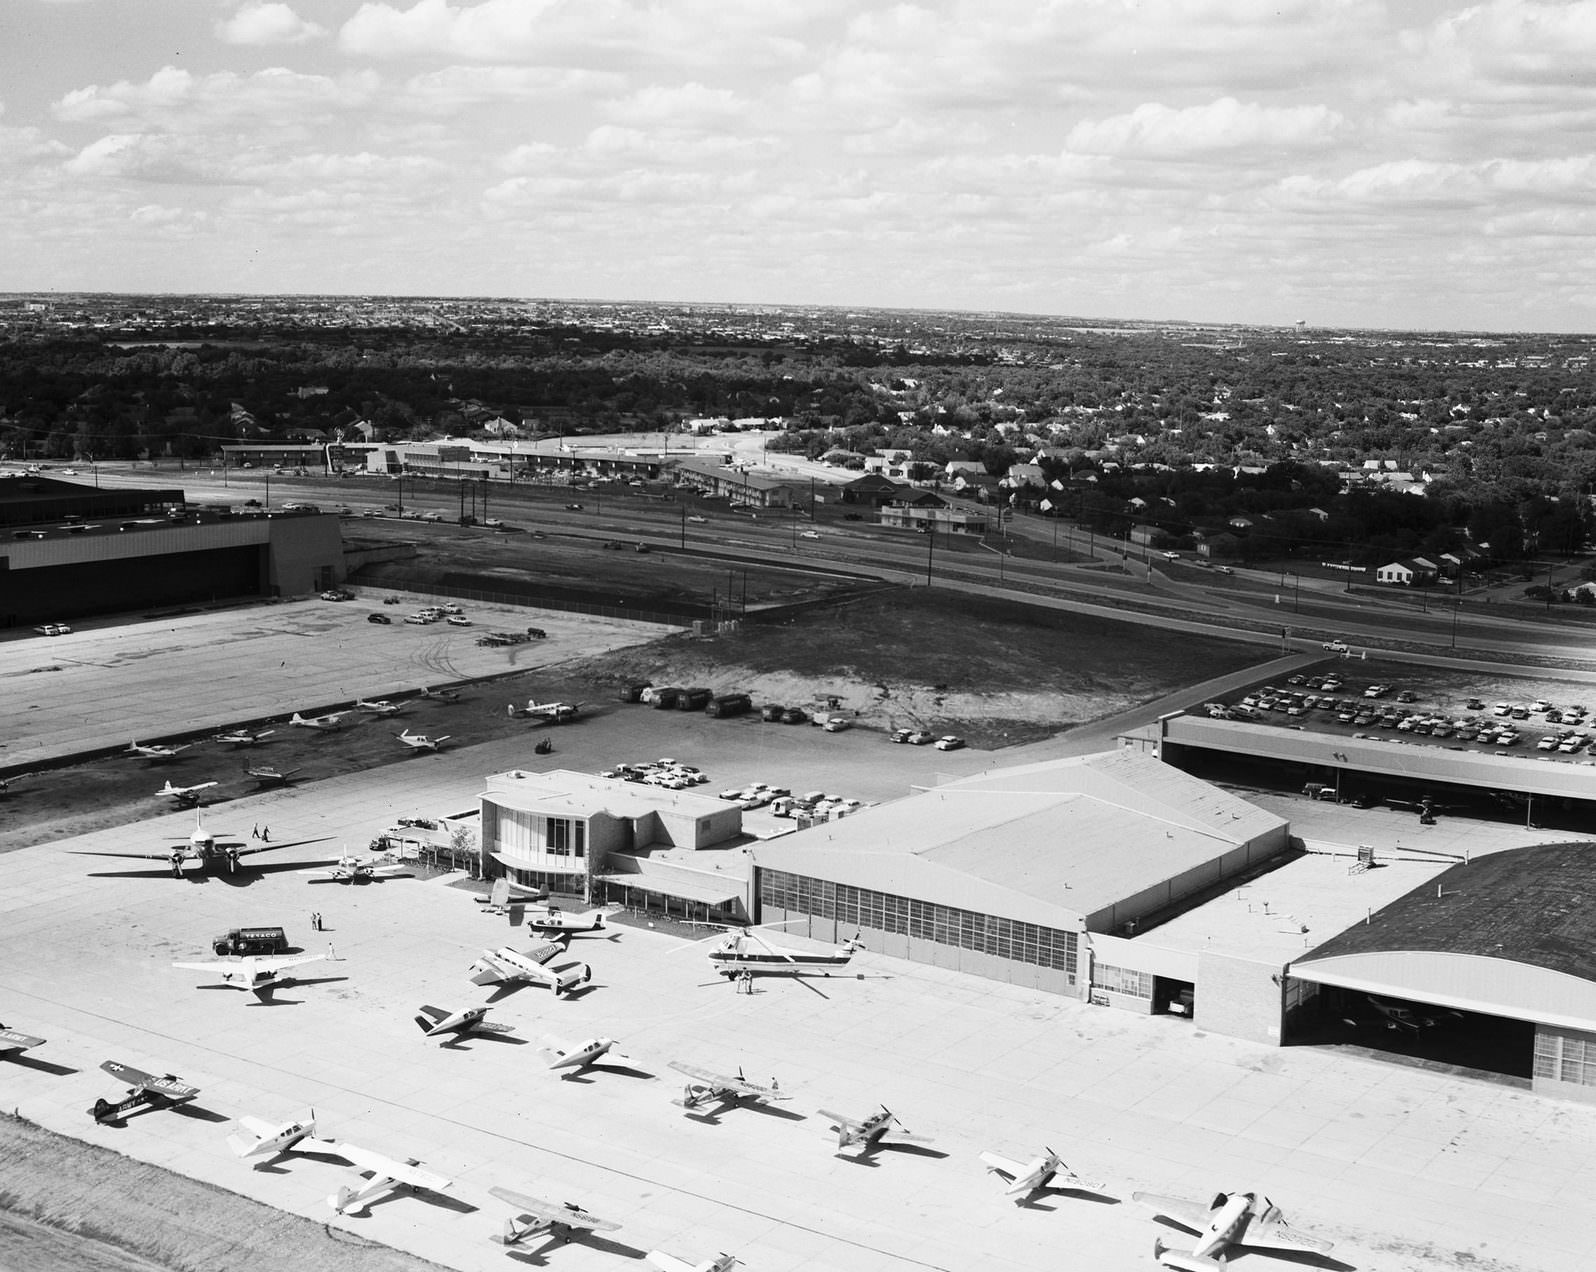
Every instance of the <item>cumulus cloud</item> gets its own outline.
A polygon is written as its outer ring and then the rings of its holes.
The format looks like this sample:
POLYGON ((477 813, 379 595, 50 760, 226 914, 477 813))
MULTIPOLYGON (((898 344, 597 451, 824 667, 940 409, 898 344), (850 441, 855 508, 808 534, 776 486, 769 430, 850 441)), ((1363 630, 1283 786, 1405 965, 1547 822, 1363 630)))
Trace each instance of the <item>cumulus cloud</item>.
POLYGON ((145 122, 176 130, 201 130, 218 118, 268 120, 274 129, 337 111, 370 104, 381 84, 374 71, 359 72, 337 77, 304 74, 277 66, 246 75, 225 71, 202 76, 168 65, 141 83, 121 81, 105 86, 93 85, 67 92, 51 106, 56 119, 72 123, 145 122))
POLYGON ((71 176, 93 179, 110 179, 167 184, 200 185, 224 185, 242 183, 227 158, 206 152, 184 140, 167 135, 123 133, 104 136, 82 148, 62 165, 71 176))
POLYGON ((1322 147, 1332 143, 1345 121, 1339 113, 1321 105, 1270 107, 1226 97, 1201 106, 1174 108, 1157 103, 1145 103, 1126 114, 1076 124, 1066 137, 1065 148, 1078 153, 1160 160, 1197 160, 1246 152, 1274 152, 1322 147))
POLYGON ((326 29, 314 22, 302 18, 286 3, 259 2, 247 4, 229 17, 216 23, 216 36, 225 43, 250 46, 287 45, 304 43, 327 34, 326 29))
POLYGON ((412 76, 404 83, 399 99, 405 107, 426 112, 451 111, 486 103, 543 100, 557 100, 567 106, 620 93, 626 86, 625 78, 618 73, 566 68, 507 66, 474 66, 454 65, 412 76))

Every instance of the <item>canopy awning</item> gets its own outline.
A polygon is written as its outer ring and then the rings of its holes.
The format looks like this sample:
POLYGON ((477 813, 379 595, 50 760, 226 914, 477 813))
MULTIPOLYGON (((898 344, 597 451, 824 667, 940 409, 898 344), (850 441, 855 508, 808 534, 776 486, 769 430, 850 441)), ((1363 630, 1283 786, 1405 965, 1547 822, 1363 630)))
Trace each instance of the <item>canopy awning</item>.
POLYGON ((742 900, 744 894, 742 888, 734 888, 731 884, 706 880, 702 882, 642 873, 602 874, 597 878, 603 883, 623 886, 715 907, 742 900))

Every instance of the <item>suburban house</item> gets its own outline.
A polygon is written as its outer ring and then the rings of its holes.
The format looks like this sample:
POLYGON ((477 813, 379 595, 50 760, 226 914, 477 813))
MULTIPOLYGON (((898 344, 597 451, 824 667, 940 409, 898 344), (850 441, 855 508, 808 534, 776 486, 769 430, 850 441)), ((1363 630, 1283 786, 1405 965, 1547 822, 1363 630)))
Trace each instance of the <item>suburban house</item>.
POLYGON ((1376 572, 1376 579, 1378 583, 1409 586, 1422 586, 1435 581, 1438 574, 1438 567, 1433 563, 1423 558, 1416 557, 1382 566, 1376 572))

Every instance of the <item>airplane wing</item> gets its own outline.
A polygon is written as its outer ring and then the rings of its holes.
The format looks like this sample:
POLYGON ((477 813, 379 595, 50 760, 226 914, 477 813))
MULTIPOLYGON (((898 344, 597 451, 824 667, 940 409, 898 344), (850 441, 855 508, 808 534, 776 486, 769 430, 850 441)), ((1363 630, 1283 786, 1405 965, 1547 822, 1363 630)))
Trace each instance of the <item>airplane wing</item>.
POLYGON ((326 955, 322 953, 295 956, 273 957, 259 957, 255 959, 256 966, 275 971, 326 959, 326 955))
POLYGON ((373 1172, 374 1177, 389 1179, 414 1187, 438 1192, 451 1186, 451 1180, 420 1168, 418 1162, 396 1160, 345 1142, 339 1142, 333 1150, 356 1167, 373 1172))
POLYGON ((196 962, 174 962, 172 966, 178 969, 191 970, 219 975, 237 970, 243 966, 242 964, 211 962, 202 963, 196 962))
POLYGON ((1240 1239, 1240 1244, 1251 1247, 1296 1251, 1326 1253, 1334 1247, 1332 1242, 1297 1234, 1281 1218, 1250 1225, 1240 1239))
POLYGON ((139 1086, 154 1081, 153 1076, 136 1068, 114 1061, 102 1062, 101 1069, 131 1086, 139 1086))
POLYGON ((828 1119, 835 1124, 834 1129, 845 1129, 851 1132, 861 1129, 863 1123, 858 1120, 833 1112, 821 1108, 817 1113, 822 1117, 828 1119))
POLYGON ((25 1034, 13 1029, 0 1027, 0 1054, 26 1050, 43 1044, 46 1040, 25 1034))
POLYGON ((200 1093, 199 1088, 184 1083, 172 1076, 155 1078, 146 1077, 144 1084, 148 1090, 156 1091, 173 1102, 191 1099, 200 1093))
POLYGON ((618 1223, 601 1219, 570 1203, 558 1204, 545 1201, 493 1185, 489 1190, 491 1195, 509 1204, 542 1225, 559 1224, 568 1227, 578 1227, 593 1231, 614 1231, 620 1227, 618 1223))
POLYGON ((420 1015, 430 1020, 434 1025, 447 1018, 449 1013, 439 1007, 424 1005, 418 1009, 420 1015))
POLYGON ((646 1256, 647 1262, 661 1272, 700 1272, 702 1265, 694 1265, 664 1252, 650 1250, 646 1256))
POLYGON ((508 1034, 514 1032, 515 1027, 511 1025, 479 1019, 471 1025, 471 1030, 478 1033, 499 1034, 508 1034))
POLYGON ((707 1070, 700 1067, 677 1061, 670 1061, 669 1068, 697 1081, 713 1087, 731 1089, 738 1085, 736 1080, 707 1070))
POLYGON ((1015 1161, 991 1152, 983 1152, 978 1156, 988 1169, 1012 1181, 1027 1171, 1028 1164, 1015 1161))
POLYGON ((1201 1233, 1209 1222, 1212 1213, 1209 1206, 1199 1202, 1146 1192, 1133 1192, 1132 1200, 1147 1207, 1157 1214, 1170 1219, 1194 1232, 1201 1233))

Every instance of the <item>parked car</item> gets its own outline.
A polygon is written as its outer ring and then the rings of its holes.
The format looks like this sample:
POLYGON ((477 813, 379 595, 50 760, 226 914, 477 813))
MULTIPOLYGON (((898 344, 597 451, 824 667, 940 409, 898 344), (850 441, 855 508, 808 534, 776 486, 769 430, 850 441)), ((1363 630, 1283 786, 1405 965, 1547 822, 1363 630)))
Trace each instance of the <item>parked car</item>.
POLYGON ((935 748, 942 751, 951 751, 961 749, 966 745, 963 739, 954 735, 946 735, 936 740, 935 748))
POLYGON ((808 713, 797 706, 785 709, 781 717, 781 722, 790 725, 805 724, 809 718, 808 713))
POLYGON ((70 634, 72 630, 69 625, 57 623, 47 623, 34 628, 34 632, 47 636, 54 636, 70 634))
POLYGON ((909 744, 919 746, 930 744, 935 740, 935 736, 924 730, 918 730, 910 733, 906 740, 909 744))
POLYGON ((1323 649, 1328 652, 1343 653, 1349 653, 1349 647, 1344 641, 1338 640, 1334 640, 1323 643, 1323 649))
POLYGON ((447 616, 446 622, 450 625, 461 627, 468 627, 472 625, 472 621, 468 618, 458 614, 447 616))
POLYGON ((392 619, 386 614, 379 612, 368 613, 367 619, 368 623, 386 625, 391 625, 392 619))

